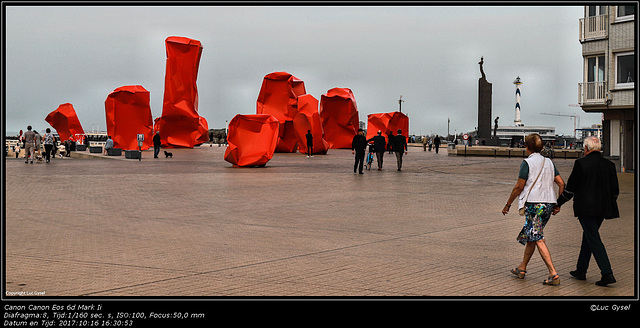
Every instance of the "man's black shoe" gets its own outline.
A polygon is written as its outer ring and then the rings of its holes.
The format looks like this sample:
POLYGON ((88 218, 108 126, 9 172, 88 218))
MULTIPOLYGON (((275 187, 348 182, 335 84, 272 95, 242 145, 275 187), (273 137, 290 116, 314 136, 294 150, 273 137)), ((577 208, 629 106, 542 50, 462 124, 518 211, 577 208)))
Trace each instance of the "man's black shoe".
POLYGON ((582 272, 580 272, 576 270, 577 271, 570 271, 570 275, 579 280, 586 280, 586 273, 582 272))
POLYGON ((602 276, 601 280, 596 282, 595 284, 599 286, 607 286, 608 284, 615 283, 616 281, 616 280, 613 275, 614 274, 607 274, 602 276))

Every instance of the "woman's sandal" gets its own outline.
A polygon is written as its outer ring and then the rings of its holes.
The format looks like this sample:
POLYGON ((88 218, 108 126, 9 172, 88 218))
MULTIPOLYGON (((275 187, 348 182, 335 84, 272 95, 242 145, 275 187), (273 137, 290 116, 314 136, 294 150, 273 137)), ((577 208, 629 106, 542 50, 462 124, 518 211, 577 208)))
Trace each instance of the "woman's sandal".
POLYGON ((527 271, 523 270, 521 270, 516 267, 517 268, 511 269, 511 271, 510 272, 515 275, 520 279, 524 279, 525 275, 527 271))
POLYGON ((558 276, 558 274, 552 275, 554 276, 549 275, 547 280, 544 280, 543 283, 545 285, 550 285, 555 286, 560 284, 559 274, 558 276))

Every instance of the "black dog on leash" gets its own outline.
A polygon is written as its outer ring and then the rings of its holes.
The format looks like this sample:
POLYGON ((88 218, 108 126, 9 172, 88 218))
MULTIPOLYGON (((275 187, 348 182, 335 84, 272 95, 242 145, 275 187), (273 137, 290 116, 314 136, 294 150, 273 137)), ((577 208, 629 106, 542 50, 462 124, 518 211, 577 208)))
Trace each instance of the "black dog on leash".
POLYGON ((165 157, 165 158, 169 158, 170 156, 172 159, 173 154, 170 152, 164 151, 165 157))

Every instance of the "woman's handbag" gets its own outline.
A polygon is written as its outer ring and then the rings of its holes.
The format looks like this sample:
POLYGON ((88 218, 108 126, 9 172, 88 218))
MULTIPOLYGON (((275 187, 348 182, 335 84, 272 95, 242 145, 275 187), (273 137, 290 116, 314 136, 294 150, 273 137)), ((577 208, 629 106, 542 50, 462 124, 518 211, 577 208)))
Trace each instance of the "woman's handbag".
MULTIPOLYGON (((525 203, 526 205, 526 201, 531 191, 531 190, 537 181, 541 173, 544 168, 545 162, 546 162, 546 158, 543 158, 543 164, 541 169, 539 173, 530 188, 525 199, 525 203)), ((523 206, 523 207, 519 209, 519 214, 522 216, 526 215, 525 214, 525 206, 523 206)))

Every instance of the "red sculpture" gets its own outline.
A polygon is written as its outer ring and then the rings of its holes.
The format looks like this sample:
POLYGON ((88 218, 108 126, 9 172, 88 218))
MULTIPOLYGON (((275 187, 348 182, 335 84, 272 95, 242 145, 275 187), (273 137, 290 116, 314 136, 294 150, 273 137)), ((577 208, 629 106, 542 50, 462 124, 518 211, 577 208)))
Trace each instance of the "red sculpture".
POLYGON ((208 137, 206 120, 198 115, 198 94, 196 82, 200 60, 203 48, 199 41, 183 37, 172 36, 166 39, 166 51, 167 59, 166 64, 165 89, 162 116, 156 120, 154 130, 159 131, 162 145, 167 148, 182 147, 192 148, 196 145, 207 141, 208 137))
POLYGON ((298 112, 298 96, 306 94, 305 86, 303 81, 286 72, 273 72, 264 77, 260 92, 257 101, 257 109, 256 114, 262 114, 273 115, 280 123, 279 139, 276 148, 276 152, 295 152, 298 146, 298 141, 293 126, 293 121, 298 112))
POLYGON ((374 137, 380 130, 388 143, 389 143, 388 136, 388 132, 392 132, 395 136, 399 128, 405 137, 408 137, 409 123, 409 117, 402 113, 397 111, 396 112, 372 114, 368 115, 367 132, 366 138, 369 139, 374 137))
POLYGON ((318 110, 318 100, 310 94, 306 94, 298 97, 298 113, 294 119, 293 122, 294 127, 298 141, 300 153, 307 154, 307 144, 306 135, 310 130, 313 137, 313 141, 312 154, 326 154, 329 148, 329 144, 323 138, 324 133, 318 110))
POLYGON ((245 115, 238 114, 229 122, 227 139, 228 146, 225 152, 224 159, 235 167, 240 167, 263 166, 273 157, 278 139, 278 133, 280 124, 274 116, 265 114, 245 115))
POLYGON ((347 88, 333 88, 321 96, 320 109, 319 113, 324 131, 324 138, 328 143, 330 148, 336 149, 351 148, 352 141, 359 128, 359 116, 356 103, 355 98, 351 90, 347 88))
POLYGON ((153 123, 150 105, 150 93, 144 87, 137 85, 125 86, 116 89, 109 94, 105 102, 105 106, 107 129, 107 134, 111 136, 114 142, 114 147, 126 150, 139 150, 137 138, 137 134, 144 134, 144 139, 141 149, 146 150, 153 146, 153 123))
POLYGON ((60 105, 57 109, 48 114, 45 120, 47 122, 56 130, 60 138, 60 141, 63 142, 71 138, 73 140, 77 142, 83 142, 84 132, 73 106, 69 103, 65 103, 60 105))

